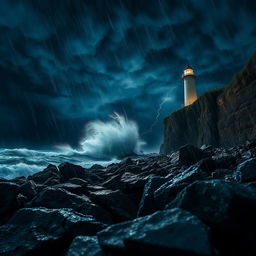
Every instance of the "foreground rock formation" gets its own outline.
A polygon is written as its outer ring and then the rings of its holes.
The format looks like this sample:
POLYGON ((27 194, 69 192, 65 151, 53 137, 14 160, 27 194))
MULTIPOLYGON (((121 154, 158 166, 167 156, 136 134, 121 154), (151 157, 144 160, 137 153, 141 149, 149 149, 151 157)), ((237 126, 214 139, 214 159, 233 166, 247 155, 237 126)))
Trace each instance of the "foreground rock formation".
POLYGON ((215 148, 211 146, 205 146, 200 149, 190 145, 186 145, 170 155, 153 155, 135 159, 128 158, 118 163, 103 167, 96 164, 89 169, 63 162, 59 167, 50 165, 44 170, 26 178, 22 177, 11 180, 0 179, 0 255, 22 256, 29 255, 107 256, 126 255, 213 255, 256 255, 256 143, 250 142, 245 145, 229 148, 215 148))
POLYGON ((226 88, 207 92, 191 105, 174 112, 164 120, 164 141, 161 147, 161 153, 167 153, 176 150, 181 146, 187 143, 200 147, 204 144, 218 146, 235 146, 246 142, 246 140, 252 140, 256 139, 256 52, 241 71, 237 74, 226 88))

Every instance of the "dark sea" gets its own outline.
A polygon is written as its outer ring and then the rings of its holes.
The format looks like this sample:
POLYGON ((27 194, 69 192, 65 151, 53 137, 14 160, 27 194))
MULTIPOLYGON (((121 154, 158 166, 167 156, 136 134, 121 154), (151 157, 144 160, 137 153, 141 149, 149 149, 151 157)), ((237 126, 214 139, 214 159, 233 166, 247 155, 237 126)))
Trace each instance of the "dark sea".
POLYGON ((100 160, 89 156, 79 152, 71 151, 69 152, 53 151, 31 150, 23 148, 13 149, 5 149, 1 148, 0 151, 0 177, 10 179, 21 176, 25 176, 26 177, 34 173, 42 170, 50 164, 58 165, 64 162, 68 162, 82 166, 88 168, 95 164, 99 164, 105 166, 111 163, 121 161, 116 159, 108 160, 100 160))

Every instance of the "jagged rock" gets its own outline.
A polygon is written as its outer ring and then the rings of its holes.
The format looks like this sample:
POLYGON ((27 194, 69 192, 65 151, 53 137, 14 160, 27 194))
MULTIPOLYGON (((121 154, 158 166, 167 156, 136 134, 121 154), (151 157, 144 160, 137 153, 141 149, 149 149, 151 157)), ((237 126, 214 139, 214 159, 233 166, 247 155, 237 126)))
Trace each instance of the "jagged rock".
POLYGON ((28 202, 28 198, 22 194, 20 193, 19 193, 16 198, 19 208, 25 207, 27 202, 28 202))
POLYGON ((102 256, 104 255, 102 251, 100 246, 99 246, 97 237, 93 236, 78 236, 73 240, 71 245, 68 251, 67 256, 102 256))
POLYGON ((1 225, 7 221, 5 220, 8 220, 16 210, 20 208, 20 205, 17 199, 17 197, 19 193, 19 185, 16 184, 11 182, 1 182, 0 185, 0 225, 1 225))
POLYGON ((186 256, 195 255, 213 255, 213 250, 209 240, 209 230, 198 218, 183 210, 177 208, 175 209, 160 211, 148 216, 138 218, 134 220, 110 226, 97 234, 99 243, 103 250, 110 253, 112 255, 122 255, 126 253, 125 255, 181 255, 186 256))
POLYGON ((132 165, 134 162, 130 157, 126 157, 128 158, 124 158, 119 164, 119 165, 124 166, 132 165))
POLYGON ((215 157, 214 160, 216 168, 217 169, 232 169, 232 168, 236 163, 236 157, 231 155, 227 155, 229 156, 225 156, 215 157))
POLYGON ((89 169, 92 171, 96 170, 100 170, 104 168, 104 167, 98 164, 93 164, 95 165, 92 165, 89 169))
POLYGON ((205 144, 201 146, 200 149, 204 151, 210 151, 214 148, 213 147, 212 145, 205 145, 205 144))
POLYGON ((175 185, 181 183, 189 183, 193 182, 197 180, 202 180, 206 178, 207 176, 208 175, 196 166, 190 166, 190 167, 174 176, 173 178, 169 180, 167 185, 175 185))
POLYGON ((256 140, 252 140, 254 141, 246 141, 246 149, 251 149, 256 148, 256 140))
MULTIPOLYGON (((66 163, 60 172, 57 167, 51 165, 41 172, 33 175, 28 178, 20 177, 10 180, 0 179, 0 224, 5 225, 4 234, 14 236, 15 231, 18 231, 17 240, 31 230, 26 228, 20 236, 20 226, 10 227, 8 221, 15 212, 23 207, 36 207, 43 206, 52 209, 59 209, 68 208, 80 216, 89 215, 99 222, 109 225, 133 219, 140 216, 147 216, 165 208, 182 207, 198 217, 211 228, 211 242, 217 249, 217 255, 221 256, 232 255, 256 255, 256 247, 253 242, 256 235, 256 209, 255 160, 250 152, 245 158, 245 152, 252 151, 242 144, 240 147, 224 148, 212 148, 208 150, 204 150, 208 156, 201 159, 189 167, 179 160, 180 152, 174 152, 170 155, 154 155, 139 157, 135 160, 127 159, 120 163, 113 164, 105 168, 87 169, 66 163), (218 166, 228 166, 228 168, 218 168, 218 166), (238 184, 239 178, 244 184, 238 184), (71 165, 73 170, 68 169, 71 165), (221 181, 212 179, 221 179, 221 181)), ((144 236, 151 242, 147 244, 129 224, 129 230, 124 226, 124 231, 120 230, 121 239, 124 245, 123 252, 111 250, 111 254, 101 251, 102 255, 116 256, 141 255, 164 255, 165 249, 160 248, 160 252, 152 250, 151 244, 156 249, 155 228, 158 222, 162 225, 160 220, 152 221, 152 231, 154 235, 150 236, 150 225, 143 222, 148 229, 144 236), (132 231, 127 238, 122 238, 123 232, 132 231)), ((67 239, 66 234, 60 234, 57 240, 46 238, 46 246, 37 245, 25 255, 64 255, 72 239, 81 233, 74 234, 67 239)), ((25 247, 30 244, 31 237, 37 230, 36 225, 30 224, 34 227, 28 237, 29 241, 23 240, 25 247)), ((56 217, 52 217, 52 226, 56 229, 62 229, 66 221, 54 224, 56 217)), ((98 246, 89 238, 87 244, 80 241, 85 247, 98 246)), ((16 251, 8 253, 1 253, 2 248, 0 240, 0 255, 15 255, 16 251)), ((178 251, 169 253, 168 249, 166 255, 178 255, 178 251)), ((142 224, 138 224, 142 231, 146 231, 142 224)), ((84 252, 75 249, 73 245, 73 252, 84 252)), ((41 236, 41 227, 36 240, 41 236)), ((18 254, 23 248, 17 248, 18 254)), ((140 218, 133 221, 140 223, 140 218)), ((181 239, 186 235, 182 232, 181 239)), ((88 254, 88 248, 83 249, 88 254)), ((0 232, 0 239, 4 236, 0 232)), ((44 218, 41 214, 39 218, 44 218)))
POLYGON ((59 172, 64 181, 65 181, 72 178, 76 178, 85 179, 86 177, 86 172, 84 168, 80 166, 76 165, 66 162, 65 162, 58 166, 59 170, 59 172))
POLYGON ((256 181, 256 158, 252 158, 252 159, 247 160, 238 165, 238 166, 234 174, 235 179, 239 182, 245 182, 256 181))
POLYGON ((96 185, 89 185, 88 184, 87 189, 89 193, 92 192, 105 190, 106 189, 102 186, 96 185))
POLYGON ((179 160, 182 164, 187 165, 191 165, 199 161, 200 160, 209 156, 210 155, 205 152, 192 145, 187 144, 179 148, 179 160))
POLYGON ((83 187, 87 187, 85 186, 89 183, 88 182, 82 179, 78 178, 72 178, 68 180, 68 183, 70 183, 83 186, 83 187))
POLYGON ((255 217, 256 213, 256 190, 253 188, 222 180, 213 180, 209 181, 197 181, 183 189, 177 196, 166 208, 178 207, 188 211, 200 218, 205 223, 209 225, 212 229, 213 244, 220 250, 221 255, 254 255, 256 251, 256 246, 254 240, 249 237, 256 237, 256 221, 255 217))
POLYGON ((55 176, 48 178, 45 182, 44 181, 42 185, 47 186, 53 186, 59 184, 60 184, 60 178, 58 177, 53 177, 55 176))
POLYGON ((80 196, 59 188, 47 188, 42 191, 31 201, 30 206, 39 207, 39 206, 44 207, 51 209, 57 208, 70 208, 75 210, 86 215, 92 215, 95 219, 104 223, 112 223, 112 217, 109 212, 108 212, 99 206, 92 203, 88 197, 84 195, 80 196))
POLYGON ((21 177, 17 177, 13 179, 9 180, 10 182, 15 183, 19 185, 20 185, 24 184, 27 180, 26 177, 22 176, 21 177))
POLYGON ((92 217, 79 214, 69 209, 59 209, 33 208, 25 208, 18 211, 9 221, 6 225, 0 227, 0 255, 11 255, 16 256, 35 255, 39 256, 48 255, 63 255, 69 244, 75 236, 82 235, 94 235, 105 227, 105 225, 95 221, 92 217))
POLYGON ((144 186, 145 185, 147 181, 150 176, 144 177, 127 172, 125 172, 121 177, 120 183, 123 185, 123 190, 130 192, 133 191, 140 193, 142 193, 144 186))
POLYGON ((211 174, 217 167, 216 168, 216 163, 210 156, 209 158, 205 158, 199 161, 197 165, 199 169, 201 169, 203 171, 209 173, 207 174, 211 174))
POLYGON ((33 180, 29 180, 27 181, 23 184, 20 186, 19 191, 22 194, 28 198, 28 199, 32 199, 36 194, 36 185, 34 181, 33 180))
POLYGON ((156 203, 156 207, 159 209, 164 209, 165 206, 173 200, 174 200, 178 193, 182 190, 187 186, 190 184, 188 183, 181 183, 173 184, 168 182, 164 184, 157 189, 154 194, 154 200, 156 203))
POLYGON ((228 177, 233 174, 234 171, 233 170, 225 169, 216 169, 215 171, 211 173, 212 178, 215 179, 223 179, 228 177))
POLYGON ((117 221, 121 221, 134 218, 136 215, 136 207, 133 202, 129 197, 118 190, 113 191, 111 190, 101 190, 97 191, 91 192, 89 194, 90 199, 97 204, 111 212, 117 221))
POLYGON ((159 187, 154 193, 154 199, 157 203, 158 210, 159 209, 163 209, 165 205, 172 201, 181 190, 191 183, 197 180, 202 180, 206 178, 207 176, 208 175, 196 166, 191 166, 184 171, 176 175, 171 179, 159 187))
POLYGON ((111 213, 109 212, 105 209, 91 202, 89 203, 87 202, 75 208, 76 211, 85 215, 89 215, 93 216, 96 220, 105 224, 110 224, 114 223, 114 221, 111 213))
POLYGON ((79 196, 62 189, 58 188, 53 188, 49 187, 44 189, 31 201, 31 206, 36 206, 36 207, 40 206, 53 209, 54 208, 70 208, 74 209, 87 202, 90 203, 90 201, 88 197, 84 196, 79 196))
POLYGON ((158 201, 154 199, 154 193, 161 185, 165 183, 168 179, 161 177, 157 176, 159 177, 150 177, 144 188, 144 191, 140 202, 138 211, 137 216, 139 217, 147 215, 152 213, 159 209, 159 203, 158 201))
POLYGON ((82 194, 86 192, 86 187, 85 187, 81 185, 71 183, 67 182, 66 183, 58 184, 51 187, 54 188, 58 188, 63 189, 69 192, 76 194, 82 194))
POLYGON ((50 180, 54 179, 59 180, 60 176, 59 175, 59 171, 57 167, 53 165, 49 165, 47 168, 40 172, 38 172, 28 177, 29 180, 33 180, 36 183, 42 184, 48 180, 50 180))
POLYGON ((122 175, 119 174, 115 175, 111 177, 106 181, 102 184, 105 187, 109 189, 115 190, 123 188, 122 187, 122 185, 120 183, 121 176, 122 175))

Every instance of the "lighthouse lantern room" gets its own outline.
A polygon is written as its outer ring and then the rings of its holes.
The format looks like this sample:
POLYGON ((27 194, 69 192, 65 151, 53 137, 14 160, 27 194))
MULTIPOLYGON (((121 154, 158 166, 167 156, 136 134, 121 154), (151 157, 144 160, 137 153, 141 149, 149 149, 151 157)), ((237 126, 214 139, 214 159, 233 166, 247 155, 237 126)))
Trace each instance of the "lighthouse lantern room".
POLYGON ((195 78, 196 78, 194 71, 189 65, 187 65, 183 72, 182 77, 182 78, 184 81, 184 106, 186 106, 192 104, 197 98, 195 82, 195 78))

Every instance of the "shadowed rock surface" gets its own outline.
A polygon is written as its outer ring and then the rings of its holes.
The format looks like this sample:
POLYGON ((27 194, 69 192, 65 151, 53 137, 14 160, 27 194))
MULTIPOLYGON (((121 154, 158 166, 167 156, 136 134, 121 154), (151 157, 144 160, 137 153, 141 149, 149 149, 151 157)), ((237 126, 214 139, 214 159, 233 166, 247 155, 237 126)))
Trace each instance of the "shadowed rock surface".
POLYGON ((68 163, 57 166, 50 165, 42 171, 28 177, 18 177, 12 180, 0 179, 0 255, 16 256, 27 255, 87 255, 91 256, 154 255, 172 255, 176 256, 193 255, 232 256, 256 255, 256 174, 256 144, 252 141, 240 146, 232 147, 221 147, 205 146, 200 149, 190 145, 186 145, 168 155, 147 155, 133 159, 129 158, 105 167, 95 165, 88 169, 68 163))

